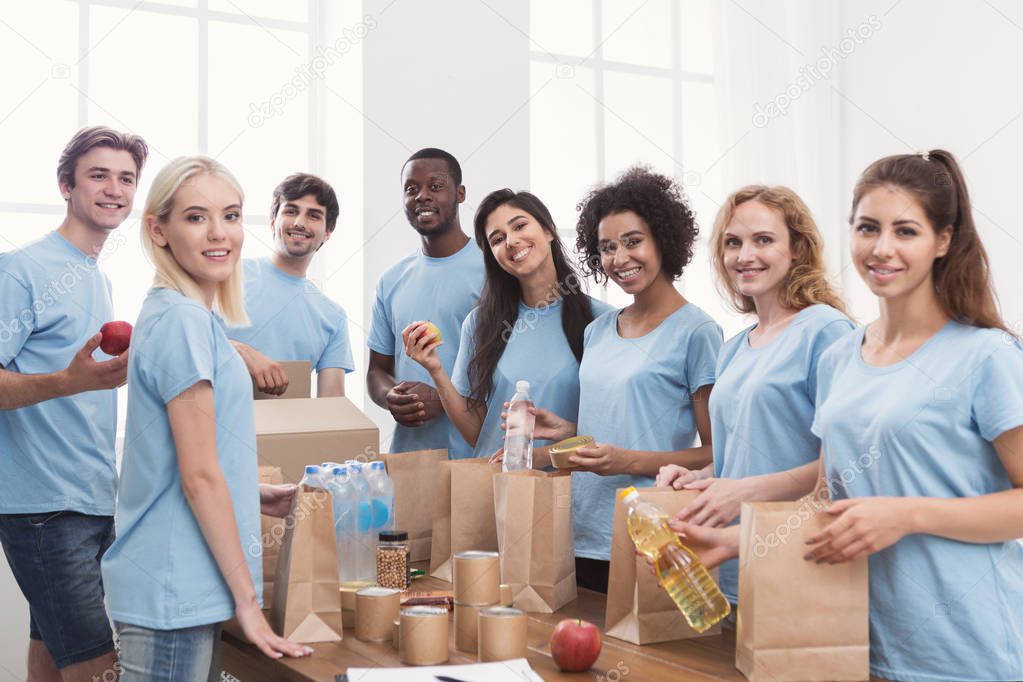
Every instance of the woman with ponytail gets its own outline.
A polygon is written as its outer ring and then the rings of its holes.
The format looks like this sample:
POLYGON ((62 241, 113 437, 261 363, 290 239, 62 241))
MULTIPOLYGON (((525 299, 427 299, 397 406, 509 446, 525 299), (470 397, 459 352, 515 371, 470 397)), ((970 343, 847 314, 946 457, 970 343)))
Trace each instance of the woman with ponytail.
MULTIPOLYGON (((475 457, 500 455, 503 439, 500 407, 514 395, 517 380, 528 380, 532 399, 567 421, 576 421, 579 401, 579 366, 583 350, 583 333, 589 322, 612 307, 583 293, 582 281, 569 261, 548 209, 534 194, 503 189, 485 196, 474 217, 475 238, 484 255, 486 277, 479 303, 462 324, 459 352, 450 378, 443 369, 435 349, 444 342, 429 331, 426 322, 413 323, 402 332, 407 354, 431 373, 447 415, 474 450, 475 457)), ((534 450, 534 467, 541 468, 551 464, 545 448, 534 450)))
POLYGON ((879 319, 835 343, 820 359, 814 432, 822 441, 823 474, 833 503, 826 511, 834 520, 808 541, 806 560, 834 563, 870 556, 871 674, 890 680, 1023 680, 1023 544, 1023 530, 1023 351, 1000 317, 991 285, 987 258, 974 224, 967 187, 955 158, 943 149, 926 153, 885 157, 869 166, 855 186, 852 210, 852 262, 879 302, 879 319))

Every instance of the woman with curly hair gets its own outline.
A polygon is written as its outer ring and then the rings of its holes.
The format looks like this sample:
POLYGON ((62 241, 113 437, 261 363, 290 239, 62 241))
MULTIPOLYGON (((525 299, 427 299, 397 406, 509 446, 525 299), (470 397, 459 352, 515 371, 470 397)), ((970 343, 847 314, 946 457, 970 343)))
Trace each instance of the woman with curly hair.
POLYGON ((698 470, 712 461, 708 400, 715 377, 716 357, 722 342, 722 329, 702 310, 685 299, 673 285, 691 259, 699 228, 680 187, 673 179, 634 166, 611 184, 595 189, 582 201, 576 239, 583 269, 600 281, 612 280, 634 299, 630 306, 602 314, 585 329, 583 358, 579 369, 580 397, 578 427, 539 409, 534 437, 559 438, 576 433, 593 436, 597 442, 573 455, 573 517, 578 583, 606 593, 615 490, 629 485, 650 486, 662 465, 675 464, 698 470))
MULTIPOLYGON (((791 188, 753 185, 740 189, 727 198, 717 216, 709 247, 720 287, 737 312, 755 314, 756 322, 725 343, 718 357, 716 386, 710 399, 714 462, 697 471, 673 464, 662 468, 656 484, 701 490, 699 497, 680 511, 676 518, 701 526, 723 526, 737 521, 742 501, 797 498, 813 489, 818 477, 820 441, 811 431, 815 405, 818 358, 834 341, 850 333, 854 326, 846 315, 843 302, 828 281, 824 263, 822 239, 808 207, 791 188)), ((738 599, 738 562, 730 561, 722 565, 719 572, 722 591, 734 606, 738 599)))

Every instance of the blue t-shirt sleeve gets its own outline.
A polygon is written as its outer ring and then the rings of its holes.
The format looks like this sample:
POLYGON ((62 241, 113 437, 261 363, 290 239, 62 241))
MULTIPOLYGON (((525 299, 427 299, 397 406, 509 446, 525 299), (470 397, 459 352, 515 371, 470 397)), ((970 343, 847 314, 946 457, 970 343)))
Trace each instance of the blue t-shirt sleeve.
POLYGON ((34 328, 35 319, 31 294, 24 284, 9 273, 0 273, 0 366, 6 367, 19 353, 34 328))
POLYGON ((382 283, 378 283, 373 309, 370 333, 368 338, 367 344, 371 350, 384 355, 394 356, 395 346, 396 337, 392 325, 392 318, 388 301, 384 300, 382 283))
POLYGON ((452 383, 458 393, 464 397, 474 397, 471 392, 468 374, 470 361, 474 352, 474 343, 473 339, 475 326, 476 311, 472 310, 461 324, 459 348, 452 371, 451 378, 452 383))
POLYGON ((833 345, 819 356, 815 376, 816 389, 812 397, 815 407, 813 420, 811 426, 811 432, 819 439, 823 439, 821 420, 820 422, 821 408, 831 388, 836 370, 838 354, 841 350, 835 346, 843 346, 839 343, 833 345))
POLYGON ((348 329, 348 321, 347 316, 343 309, 339 309, 339 315, 336 328, 326 348, 317 363, 315 368, 317 372, 330 368, 342 368, 347 374, 355 370, 348 329))
POLYGON ((818 378, 818 366, 821 355, 836 341, 851 332, 855 327, 849 319, 839 319, 828 323, 817 331, 811 342, 809 366, 807 377, 807 394, 812 402, 816 404, 818 378))
POLYGON ((133 350, 135 356, 131 359, 139 363, 139 371, 144 381, 149 384, 166 404, 203 379, 213 384, 215 373, 215 345, 212 315, 198 306, 186 305, 174 305, 156 323, 143 344, 133 350))
POLYGON ((716 375, 717 358, 723 342, 723 334, 719 325, 711 320, 699 325, 690 336, 686 350, 684 381, 691 395, 702 387, 715 383, 716 375))
POLYGON ((1002 338, 993 343, 994 347, 988 355, 982 358, 972 372, 971 417, 978 427, 983 438, 989 442, 1006 432, 1023 424, 1023 347, 1016 341, 1003 342, 1002 338))

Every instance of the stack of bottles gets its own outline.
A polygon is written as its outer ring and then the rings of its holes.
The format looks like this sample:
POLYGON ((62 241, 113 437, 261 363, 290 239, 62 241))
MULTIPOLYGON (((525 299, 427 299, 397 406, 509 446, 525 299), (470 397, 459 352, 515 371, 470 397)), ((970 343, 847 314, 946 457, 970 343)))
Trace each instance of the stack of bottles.
POLYGON ((325 462, 320 465, 307 465, 300 485, 325 490, 331 494, 338 555, 339 581, 342 585, 374 583, 376 579, 376 545, 379 532, 394 530, 394 483, 388 476, 383 462, 377 461, 365 464, 352 459, 343 464, 335 462, 325 462))

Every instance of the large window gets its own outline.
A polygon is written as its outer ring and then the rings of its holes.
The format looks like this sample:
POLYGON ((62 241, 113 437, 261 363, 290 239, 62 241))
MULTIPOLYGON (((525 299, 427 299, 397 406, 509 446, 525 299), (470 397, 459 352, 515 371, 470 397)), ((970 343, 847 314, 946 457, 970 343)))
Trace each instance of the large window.
MULTIPOLYGON (((0 167, 0 251, 6 251, 39 237, 58 226, 66 210, 56 184, 56 166, 62 147, 80 126, 102 124, 143 135, 150 147, 150 158, 141 178, 132 216, 110 239, 99 262, 113 282, 115 311, 119 317, 134 322, 153 274, 139 247, 139 216, 153 176, 172 157, 199 153, 217 158, 236 174, 245 191, 246 258, 270 253, 268 213, 272 189, 285 174, 301 170, 322 174, 323 99, 327 81, 311 73, 324 43, 321 1, 277 2, 270 0, 186 0, 147 2, 132 0, 43 0, 7 4, 0 20, 0 60, 4 65, 5 94, 0 105, 0 145, 6 161, 0 167)), ((326 270, 322 263, 312 274, 323 277, 326 270)))
MULTIPOLYGON (((551 209, 563 238, 572 247, 575 241, 576 204, 594 184, 612 179, 632 164, 644 163, 683 182, 699 216, 705 235, 709 230, 719 193, 714 181, 714 164, 718 154, 714 88, 713 43, 714 37, 711 0, 573 0, 550 2, 532 1, 530 11, 531 77, 531 187, 551 209)), ((682 281, 685 291, 710 289, 709 273, 702 250, 682 281)), ((593 293, 617 305, 627 304, 628 299, 614 284, 593 293)))

